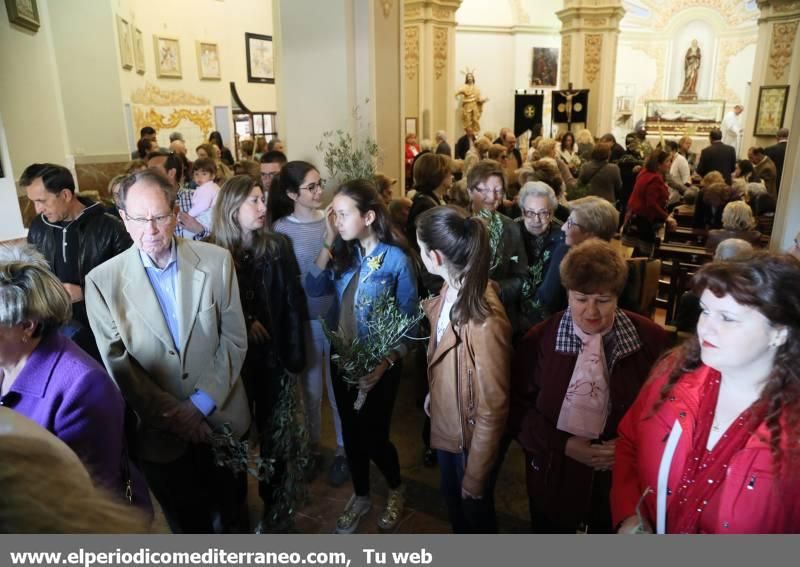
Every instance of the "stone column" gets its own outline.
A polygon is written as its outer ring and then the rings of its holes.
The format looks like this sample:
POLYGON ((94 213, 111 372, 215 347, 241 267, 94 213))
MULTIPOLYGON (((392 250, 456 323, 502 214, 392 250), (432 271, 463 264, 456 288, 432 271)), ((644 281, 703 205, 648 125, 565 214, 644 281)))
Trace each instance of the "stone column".
MULTIPOLYGON (((405 117, 416 118, 418 140, 426 138, 433 140, 436 130, 461 133, 461 124, 455 124, 455 110, 458 103, 454 97, 456 89, 455 50, 455 13, 462 0, 404 0, 404 55, 405 117)), ((450 138, 451 147, 455 141, 450 138)))
POLYGON ((761 15, 758 22, 758 39, 753 77, 750 95, 745 107, 746 118, 743 135, 742 154, 753 145, 767 146, 775 143, 774 136, 754 136, 758 111, 759 96, 762 86, 789 86, 785 115, 782 123, 775 126, 789 127, 790 131, 770 248, 774 251, 783 250, 789 247, 800 228, 800 185, 797 181, 800 176, 800 85, 800 63, 798 31, 800 27, 800 0, 758 0, 761 15))
POLYGON ((562 23, 561 36, 561 69, 560 85, 564 90, 571 81, 574 89, 590 89, 588 119, 587 127, 596 137, 611 131, 613 122, 615 75, 620 21, 625 13, 621 0, 564 0, 564 8, 556 13, 562 23))

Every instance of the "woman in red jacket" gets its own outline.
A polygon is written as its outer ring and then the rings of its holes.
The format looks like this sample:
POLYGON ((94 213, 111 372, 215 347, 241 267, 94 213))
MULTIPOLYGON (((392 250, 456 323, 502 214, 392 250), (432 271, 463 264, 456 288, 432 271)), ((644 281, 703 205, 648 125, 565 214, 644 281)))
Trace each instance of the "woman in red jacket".
MULTIPOLYGON (((633 228, 633 235, 646 242, 654 242, 657 225, 671 221, 666 208, 669 193, 665 180, 665 175, 669 172, 672 161, 671 153, 655 149, 650 155, 644 167, 639 173, 636 179, 633 191, 627 204, 625 224, 633 228)), ((624 233, 629 234, 625 229, 624 233)))
POLYGON ((620 532, 697 533, 797 533, 800 529, 800 472, 798 468, 800 425, 800 371, 797 364, 800 354, 800 262, 791 256, 763 254, 745 262, 708 264, 695 275, 695 293, 700 296, 702 311, 696 335, 661 363, 620 425, 611 498, 613 519, 620 532))

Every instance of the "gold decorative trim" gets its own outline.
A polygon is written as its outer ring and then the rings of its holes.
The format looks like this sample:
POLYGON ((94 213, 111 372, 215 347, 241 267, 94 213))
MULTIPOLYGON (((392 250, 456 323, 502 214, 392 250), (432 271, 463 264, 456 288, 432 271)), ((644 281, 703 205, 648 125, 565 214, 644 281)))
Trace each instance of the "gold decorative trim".
POLYGON ((584 72, 588 83, 594 83, 601 68, 601 58, 603 39, 602 34, 586 34, 585 40, 584 72))
POLYGON ((775 80, 782 80, 788 66, 791 61, 793 53, 793 47, 798 26, 799 21, 791 21, 787 22, 777 22, 772 25, 772 37, 769 61, 769 66, 773 73, 775 80))
POLYGON ((562 35, 561 42, 561 88, 567 88, 569 83, 570 69, 572 35, 562 35))
POLYGON ((440 20, 449 21, 453 20, 454 16, 454 11, 450 9, 442 7, 434 7, 432 11, 434 19, 440 20))
POLYGON ((717 82, 715 86, 715 98, 719 99, 723 99, 732 104, 738 104, 742 103, 740 96, 727 84, 726 75, 726 71, 731 59, 747 47, 756 44, 758 37, 751 37, 734 40, 725 40, 721 41, 720 45, 716 72, 717 82))
POLYGON ((150 83, 146 83, 145 87, 135 90, 131 96, 131 102, 137 104, 147 104, 157 106, 172 106, 177 105, 206 106, 210 105, 210 100, 204 97, 197 96, 183 90, 176 90, 162 89, 155 85, 150 83))
POLYGON ((584 20, 585 25, 593 27, 600 27, 604 26, 608 24, 608 18, 600 16, 593 16, 589 17, 585 17, 584 20))
POLYGON ((433 41, 435 78, 439 80, 444 72, 447 65, 448 45, 448 28, 437 26, 433 28, 433 41))
POLYGON ((775 2, 771 2, 772 11, 777 13, 781 13, 800 12, 800 1, 795 1, 791 2, 783 2, 779 3, 775 2))
POLYGON ((202 110, 174 109, 168 117, 153 108, 146 109, 138 107, 134 107, 134 117, 135 131, 139 131, 144 126, 150 126, 158 130, 176 128, 183 120, 187 120, 198 126, 202 131, 205 139, 213 129, 212 110, 208 108, 202 110))
POLYGON ((404 65, 407 79, 411 81, 416 78, 419 66, 419 29, 415 26, 409 26, 405 28, 404 51, 404 65))

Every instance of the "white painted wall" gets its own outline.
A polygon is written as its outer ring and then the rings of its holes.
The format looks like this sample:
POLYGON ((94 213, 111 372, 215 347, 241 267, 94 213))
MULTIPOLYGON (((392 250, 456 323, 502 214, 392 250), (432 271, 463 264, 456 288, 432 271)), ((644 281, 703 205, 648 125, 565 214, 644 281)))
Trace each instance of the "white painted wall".
MULTIPOLYGON (((276 85, 247 82, 245 32, 273 35, 272 0, 107 0, 111 5, 114 38, 113 53, 117 61, 123 102, 129 102, 132 93, 149 82, 161 88, 183 90, 209 99, 211 106, 231 106, 229 82, 234 81, 242 101, 253 111, 277 111, 276 85), (142 76, 134 69, 122 70, 117 40, 116 19, 118 14, 143 31, 146 71, 142 76), (182 79, 156 77, 154 39, 155 34, 179 39, 182 69, 182 79), (200 80, 196 52, 196 41, 218 43, 222 80, 200 80)), ((159 138, 161 144, 168 143, 167 135, 159 138)), ((234 140, 230 139, 225 143, 232 146, 234 140)), ((281 80, 276 71, 276 83, 281 80)), ((320 2, 320 7, 330 4, 320 2)), ((138 140, 138 131, 133 138, 138 140)))
POLYGON ((40 0, 37 4, 42 25, 36 33, 10 25, 7 15, 5 3, 0 3, 0 103, 0 119, 4 124, 11 170, 17 178, 27 165, 36 162, 51 162, 68 165, 68 142, 64 120, 58 74, 51 36, 50 0, 40 0))

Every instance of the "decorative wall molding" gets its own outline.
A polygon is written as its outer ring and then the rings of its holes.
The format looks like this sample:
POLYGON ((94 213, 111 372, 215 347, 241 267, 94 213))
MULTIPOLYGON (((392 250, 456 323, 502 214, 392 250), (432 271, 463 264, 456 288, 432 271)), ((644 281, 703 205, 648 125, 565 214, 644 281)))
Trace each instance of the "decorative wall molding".
POLYGON ((566 34, 561 36, 561 88, 563 89, 568 87, 570 74, 571 52, 572 44, 572 36, 566 34))
POLYGON ((773 23, 769 62, 769 66, 774 76, 775 80, 782 81, 793 55, 793 48, 799 22, 798 20, 785 22, 777 22, 773 23))
POLYGON ((417 75, 419 67, 419 29, 415 26, 405 26, 404 51, 404 65, 407 79, 411 81, 415 79, 417 75))
POLYGON ((183 90, 162 89, 155 85, 150 83, 146 83, 145 87, 138 89, 131 94, 131 102, 137 104, 143 104, 159 106, 186 105, 208 106, 211 102, 207 98, 195 95, 183 90))
POLYGON ((586 34, 585 39, 584 72, 588 84, 594 83, 601 68, 601 58, 603 43, 603 34, 586 34))
POLYGON ((511 0, 512 21, 513 21, 515 25, 521 25, 530 24, 530 17, 524 5, 524 0, 511 0))
POLYGON ((718 99, 723 99, 732 104, 740 104, 743 102, 738 94, 727 85, 726 72, 731 59, 747 47, 757 43, 757 36, 747 38, 722 40, 720 41, 715 74, 716 80, 714 91, 714 97, 718 99))
POLYGON ((584 18, 584 22, 586 26, 593 27, 602 27, 608 25, 608 21, 609 21, 607 17, 597 16, 593 16, 584 18))
POLYGON ((388 18, 391 12, 393 4, 393 0, 381 0, 384 16, 386 18, 388 18))
POLYGON ((800 13, 800 1, 784 2, 777 2, 773 1, 769 2, 773 12, 782 14, 787 13, 800 13))
POLYGON ((504 26, 478 25, 459 25, 455 28, 457 32, 474 33, 499 34, 506 34, 510 35, 517 34, 526 34, 549 35, 558 36, 561 28, 543 26, 527 25, 504 26))
POLYGON ((435 78, 440 80, 447 66, 448 46, 448 29, 445 27, 437 26, 433 28, 433 51, 435 78))
POLYGON ((759 15, 759 11, 747 11, 745 2, 741 0, 671 0, 658 4, 652 3, 653 17, 649 24, 654 28, 659 29, 664 27, 676 16, 681 12, 691 8, 704 7, 716 10, 725 19, 727 24, 732 27, 737 27, 748 22, 756 25, 759 15))

